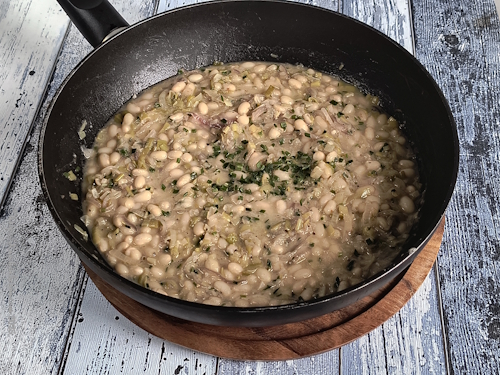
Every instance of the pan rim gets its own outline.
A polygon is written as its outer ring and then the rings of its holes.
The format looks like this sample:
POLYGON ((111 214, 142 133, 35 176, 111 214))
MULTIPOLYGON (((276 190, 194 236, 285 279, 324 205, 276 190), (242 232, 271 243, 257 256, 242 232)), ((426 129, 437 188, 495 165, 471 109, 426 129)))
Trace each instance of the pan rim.
POLYGON ((412 253, 408 252, 402 259, 367 279, 340 292, 333 293, 317 299, 276 306, 248 307, 243 308, 237 307, 212 306, 183 300, 163 295, 150 290, 122 277, 82 250, 78 240, 74 238, 56 209, 48 189, 43 166, 43 157, 46 132, 55 104, 68 83, 80 68, 99 51, 131 30, 156 19, 165 17, 194 8, 209 7, 215 5, 220 6, 231 3, 277 3, 294 7, 307 7, 317 11, 330 13, 335 16, 343 18, 364 27, 377 34, 398 49, 403 50, 406 55, 426 76, 445 107, 450 124, 453 137, 454 155, 454 169, 452 173, 452 182, 448 188, 442 206, 437 210, 439 217, 433 222, 428 224, 433 228, 420 243, 419 248, 423 248, 433 235, 446 211, 454 191, 459 171, 459 147, 457 127, 448 102, 439 86, 424 66, 419 62, 417 58, 389 37, 371 26, 336 11, 318 7, 313 5, 279 0, 222 0, 193 4, 166 11, 140 21, 118 33, 92 51, 75 66, 63 81, 52 99, 42 124, 38 146, 38 171, 41 187, 51 214, 63 236, 80 258, 85 258, 85 263, 98 268, 116 281, 137 292, 146 295, 153 300, 175 305, 185 308, 199 308, 210 313, 224 312, 237 313, 243 317, 250 314, 268 313, 274 315, 284 311, 315 307, 326 303, 330 304, 337 299, 365 288, 371 284, 375 284, 381 279, 395 276, 408 266, 419 253, 418 249, 412 253))

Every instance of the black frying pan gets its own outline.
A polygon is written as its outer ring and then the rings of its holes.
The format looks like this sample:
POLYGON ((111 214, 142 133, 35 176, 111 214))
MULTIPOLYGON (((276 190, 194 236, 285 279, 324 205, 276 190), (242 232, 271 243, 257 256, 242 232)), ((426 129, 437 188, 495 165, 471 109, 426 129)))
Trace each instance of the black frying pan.
MULTIPOLYGON (((379 289, 407 268, 432 235, 444 214, 455 184, 458 167, 458 141, 455 123, 443 95, 427 71, 404 49, 381 33, 361 23, 337 13, 305 5, 276 1, 244 1, 221 1, 186 7, 156 16, 128 28, 96 48, 67 78, 55 97, 43 127, 39 150, 39 170, 42 187, 50 210, 60 229, 83 263, 116 289, 143 304, 170 315, 197 322, 219 325, 262 326, 288 323, 315 317, 346 306, 379 289), (68 192, 80 192, 81 170, 85 162, 81 147, 91 148, 98 131, 123 103, 142 90, 176 73, 180 68, 191 69, 221 61, 225 62, 256 60, 297 63, 338 76, 381 98, 383 108, 404 124, 404 131, 417 150, 421 177, 425 187, 424 201, 419 220, 403 249, 391 266, 363 283, 343 291, 315 300, 277 307, 237 308, 208 306, 167 297, 145 289, 115 274, 92 244, 84 240, 74 225, 83 227, 81 203, 69 200, 68 192), (62 175, 69 170, 80 170, 77 181, 70 181, 62 175), (77 133, 83 120, 87 120, 86 137, 82 142, 77 133)), ((83 14, 86 21, 81 21, 82 10, 61 0, 68 12, 81 18, 77 22, 92 43, 97 45, 111 29, 127 25, 115 12, 100 0, 85 2, 87 8, 96 7, 83 14)))

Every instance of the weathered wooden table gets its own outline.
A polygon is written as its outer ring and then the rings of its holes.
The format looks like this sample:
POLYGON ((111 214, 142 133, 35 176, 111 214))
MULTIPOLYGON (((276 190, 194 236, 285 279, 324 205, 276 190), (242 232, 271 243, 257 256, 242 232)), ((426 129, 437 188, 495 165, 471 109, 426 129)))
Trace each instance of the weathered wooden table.
MULTIPOLYGON (((67 18, 55 1, 3 0, 0 5, 0 209, 0 374, 7 374, 268 374, 421 374, 500 374, 500 238, 499 232, 500 198, 500 24, 493 0, 299 0, 344 13, 376 27, 400 43, 421 61, 437 81, 449 101, 456 120, 461 144, 459 177, 455 193, 447 212, 444 238, 437 263, 419 291, 401 311, 375 331, 340 349, 303 359, 278 362, 231 361, 198 353, 164 341, 136 327, 116 311, 102 296, 86 275, 76 256, 59 234, 44 202, 38 180, 36 158, 39 131, 50 100, 66 75, 91 49, 67 18)), ((111 1, 130 23, 197 0, 115 0, 111 1)))

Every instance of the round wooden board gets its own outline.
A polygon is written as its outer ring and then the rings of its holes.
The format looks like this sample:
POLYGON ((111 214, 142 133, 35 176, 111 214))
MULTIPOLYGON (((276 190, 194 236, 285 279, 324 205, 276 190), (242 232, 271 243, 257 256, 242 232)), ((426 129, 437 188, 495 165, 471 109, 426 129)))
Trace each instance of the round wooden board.
POLYGON ((295 359, 313 355, 337 348, 361 337, 381 325, 401 309, 415 293, 430 272, 438 254, 444 231, 444 218, 434 235, 406 272, 375 293, 347 307, 319 317, 301 322, 269 327, 251 328, 214 326, 187 321, 164 314, 149 308, 129 298, 107 284, 88 268, 87 272, 100 291, 117 310, 139 327, 163 339, 191 349, 221 357, 242 360, 282 360, 295 359))

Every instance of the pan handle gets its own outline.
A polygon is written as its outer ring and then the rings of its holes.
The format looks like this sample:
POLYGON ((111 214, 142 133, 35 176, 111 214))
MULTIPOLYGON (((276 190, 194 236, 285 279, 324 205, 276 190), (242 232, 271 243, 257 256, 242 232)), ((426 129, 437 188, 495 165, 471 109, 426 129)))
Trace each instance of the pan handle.
POLYGON ((130 25, 125 20, 107 0, 57 0, 60 5, 88 42, 95 48, 104 41, 110 35, 130 25))

